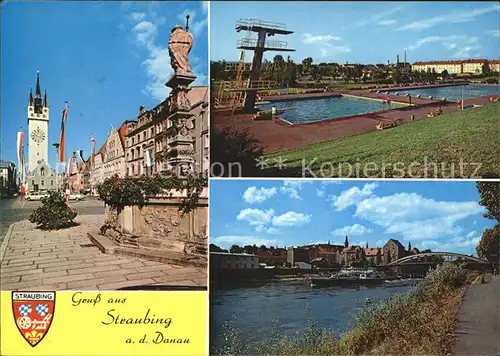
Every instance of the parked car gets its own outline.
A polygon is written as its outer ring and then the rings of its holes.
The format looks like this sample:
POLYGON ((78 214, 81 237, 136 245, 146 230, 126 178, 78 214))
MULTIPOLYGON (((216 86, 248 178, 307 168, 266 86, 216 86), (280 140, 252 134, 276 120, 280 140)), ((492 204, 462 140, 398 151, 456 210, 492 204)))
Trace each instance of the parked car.
POLYGON ((25 200, 32 201, 39 201, 43 198, 49 197, 49 194, 44 192, 45 193, 39 192, 35 192, 28 194, 25 198, 25 200))
POLYGON ((85 199, 85 195, 84 195, 80 193, 74 193, 69 195, 69 200, 74 200, 79 201, 85 199))

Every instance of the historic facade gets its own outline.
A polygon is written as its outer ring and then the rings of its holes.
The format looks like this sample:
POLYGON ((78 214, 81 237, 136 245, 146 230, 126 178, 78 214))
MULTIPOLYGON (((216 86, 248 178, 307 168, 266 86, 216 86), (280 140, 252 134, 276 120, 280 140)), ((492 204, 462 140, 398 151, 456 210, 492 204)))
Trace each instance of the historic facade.
POLYGON ((92 166, 89 179, 90 183, 91 195, 97 195, 97 187, 104 179, 104 175, 103 170, 104 162, 103 158, 104 156, 105 146, 102 146, 98 151, 98 152, 92 155, 92 166))
POLYGON ((398 259, 406 256, 407 255, 405 247, 397 240, 393 239, 390 239, 383 247, 383 260, 384 264, 389 264, 389 263, 398 259))
POLYGON ((105 148, 103 156, 103 180, 117 175, 120 177, 125 177, 126 173, 125 140, 126 140, 127 126, 130 121, 125 121, 118 130, 112 128, 105 143, 105 148))
POLYGON ((137 176, 154 174, 155 145, 156 127, 153 118, 154 113, 158 113, 159 110, 163 110, 163 103, 162 103, 153 109, 148 111, 142 106, 139 109, 139 115, 137 121, 129 121, 127 125, 126 151, 127 173, 128 176, 137 176))
POLYGON ((41 161, 34 170, 30 170, 27 176, 27 182, 30 192, 38 192, 36 191, 45 192, 59 189, 58 188, 58 181, 55 173, 48 165, 45 161, 41 161))
MULTIPOLYGON (((127 165, 127 174, 134 177, 153 174, 160 172, 165 173, 173 169, 168 162, 167 153, 173 132, 177 129, 169 118, 172 112, 168 98, 151 110, 147 110, 141 105, 137 121, 127 121, 126 157, 127 165)), ((209 125, 208 86, 194 86, 185 94, 190 104, 189 121, 180 130, 186 130, 190 135, 190 142, 192 146, 190 154, 193 158, 193 173, 209 173, 209 125)))

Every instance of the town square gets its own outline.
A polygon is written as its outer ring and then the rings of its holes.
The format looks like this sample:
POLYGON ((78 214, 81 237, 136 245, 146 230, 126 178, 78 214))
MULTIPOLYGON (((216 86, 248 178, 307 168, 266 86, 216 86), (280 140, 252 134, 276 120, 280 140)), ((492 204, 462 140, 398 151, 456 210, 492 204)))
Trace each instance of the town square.
POLYGON ((2 91, 2 145, 1 256, 2 290, 133 289, 149 288, 163 290, 169 286, 203 290, 207 284, 206 230, 208 202, 205 177, 208 170, 208 98, 207 3, 83 3, 14 3, 5 5, 5 11, 13 21, 4 21, 2 28, 10 31, 21 22, 30 28, 43 28, 45 33, 19 31, 5 40, 6 51, 2 58, 4 68, 10 68, 2 79, 2 88, 12 88, 8 92, 2 91), (82 45, 72 46, 72 55, 62 56, 60 45, 70 36, 82 45), (53 23, 48 19, 63 11, 66 23, 53 23), (40 49, 15 45, 29 37, 40 49), (127 54, 131 60, 117 62, 116 54, 127 54), (52 39, 47 50, 41 44, 48 35, 52 39), (93 36, 99 32, 106 34, 95 41, 93 36), (36 57, 28 55, 34 50, 40 52, 36 57), (185 193, 190 196, 190 204, 186 203, 185 193), (77 17, 86 21, 71 21, 77 17))

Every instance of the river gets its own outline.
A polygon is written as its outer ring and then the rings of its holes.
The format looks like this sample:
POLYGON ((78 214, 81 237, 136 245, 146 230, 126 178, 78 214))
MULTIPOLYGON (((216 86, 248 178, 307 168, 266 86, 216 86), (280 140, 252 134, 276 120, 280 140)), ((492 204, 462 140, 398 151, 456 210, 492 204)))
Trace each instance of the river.
POLYGON ((216 354, 224 344, 225 323, 233 318, 235 326, 240 333, 240 340, 250 348, 246 352, 252 352, 252 346, 257 342, 265 341, 277 320, 283 333, 289 335, 301 332, 307 327, 309 318, 315 321, 319 326, 339 334, 347 331, 354 327, 356 314, 369 298, 371 303, 387 300, 392 294, 410 291, 411 286, 391 286, 385 285, 372 288, 360 287, 346 288, 334 287, 314 289, 303 281, 281 281, 230 289, 211 289, 210 314, 211 351, 216 354))

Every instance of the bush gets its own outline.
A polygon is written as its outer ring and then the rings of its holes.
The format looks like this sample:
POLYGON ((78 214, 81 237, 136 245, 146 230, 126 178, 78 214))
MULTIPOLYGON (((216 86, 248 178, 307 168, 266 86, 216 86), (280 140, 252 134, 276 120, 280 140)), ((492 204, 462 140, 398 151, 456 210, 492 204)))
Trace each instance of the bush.
POLYGON ((69 207, 59 192, 50 192, 48 197, 42 199, 42 206, 33 211, 29 217, 29 221, 36 224, 38 228, 45 230, 55 230, 68 227, 75 225, 73 221, 76 217, 77 213, 69 207))

